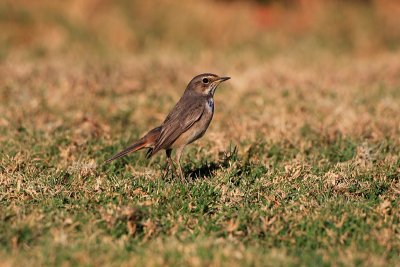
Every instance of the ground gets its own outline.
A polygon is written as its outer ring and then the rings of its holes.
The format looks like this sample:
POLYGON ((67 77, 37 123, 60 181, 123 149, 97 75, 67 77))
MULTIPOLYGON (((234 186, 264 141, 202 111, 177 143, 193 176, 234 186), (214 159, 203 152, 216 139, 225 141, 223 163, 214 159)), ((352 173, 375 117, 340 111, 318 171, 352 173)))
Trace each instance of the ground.
POLYGON ((101 265, 150 266, 398 266, 400 259, 400 30, 396 13, 399 7, 394 1, 379 1, 304 5, 301 1, 265 4, 242 1, 167 2, 117 1, 91 1, 56 2, 11 1, 0 4, 0 218, 0 266, 7 266, 97 266, 101 265), (182 160, 187 182, 172 177, 161 179, 166 157, 162 152, 149 160, 142 151, 106 165, 103 161, 162 122, 192 77, 204 71, 233 77, 217 89, 215 100, 215 116, 205 136, 187 148, 182 160))

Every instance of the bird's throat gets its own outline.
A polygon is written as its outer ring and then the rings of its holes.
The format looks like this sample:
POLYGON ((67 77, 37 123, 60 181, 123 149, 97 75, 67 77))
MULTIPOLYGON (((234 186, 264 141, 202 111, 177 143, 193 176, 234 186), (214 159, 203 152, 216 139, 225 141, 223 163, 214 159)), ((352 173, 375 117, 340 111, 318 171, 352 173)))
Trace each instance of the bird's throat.
POLYGON ((213 97, 209 97, 207 100, 207 108, 212 114, 214 111, 214 102, 213 97))

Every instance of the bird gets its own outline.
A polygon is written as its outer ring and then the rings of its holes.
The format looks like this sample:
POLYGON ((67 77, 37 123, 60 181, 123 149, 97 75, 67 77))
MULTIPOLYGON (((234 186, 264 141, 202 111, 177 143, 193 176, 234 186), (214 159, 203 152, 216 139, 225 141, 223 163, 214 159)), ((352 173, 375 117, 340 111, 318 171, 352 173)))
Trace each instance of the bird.
POLYGON ((221 77, 215 74, 209 73, 204 73, 194 77, 188 84, 182 96, 167 116, 161 125, 152 129, 141 138, 126 148, 111 157, 104 162, 107 163, 133 152, 143 149, 147 149, 147 158, 151 157, 161 150, 165 150, 167 161, 166 169, 163 176, 167 176, 171 168, 176 175, 176 170, 171 156, 174 149, 178 170, 178 174, 183 181, 185 180, 180 162, 181 156, 183 151, 187 145, 192 143, 200 138, 204 135, 210 124, 214 114, 214 94, 219 84, 230 79, 230 77, 221 77))

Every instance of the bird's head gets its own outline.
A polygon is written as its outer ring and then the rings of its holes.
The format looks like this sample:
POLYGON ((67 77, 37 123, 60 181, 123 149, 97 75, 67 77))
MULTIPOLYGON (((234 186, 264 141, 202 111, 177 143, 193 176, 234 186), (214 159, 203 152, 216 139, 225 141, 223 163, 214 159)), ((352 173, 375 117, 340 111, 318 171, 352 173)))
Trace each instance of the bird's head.
POLYGON ((193 93, 197 93, 203 95, 209 95, 213 96, 217 87, 220 83, 230 79, 230 77, 220 77, 214 74, 208 73, 204 73, 206 74, 201 74, 196 76, 191 80, 186 89, 187 92, 193 93))

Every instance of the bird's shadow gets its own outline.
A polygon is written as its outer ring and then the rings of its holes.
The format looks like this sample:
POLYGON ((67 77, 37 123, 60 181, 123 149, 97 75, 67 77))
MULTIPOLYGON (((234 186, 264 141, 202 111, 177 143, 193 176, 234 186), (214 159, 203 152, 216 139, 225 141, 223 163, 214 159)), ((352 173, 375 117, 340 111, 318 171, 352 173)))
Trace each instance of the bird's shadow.
POLYGON ((185 171, 185 175, 188 179, 193 180, 195 180, 205 178, 209 178, 214 175, 212 174, 216 171, 220 169, 226 168, 229 166, 229 162, 237 158, 237 148, 236 146, 232 149, 231 149, 227 152, 223 152, 218 160, 214 162, 209 162, 204 164, 197 168, 189 170, 190 171, 185 171))

